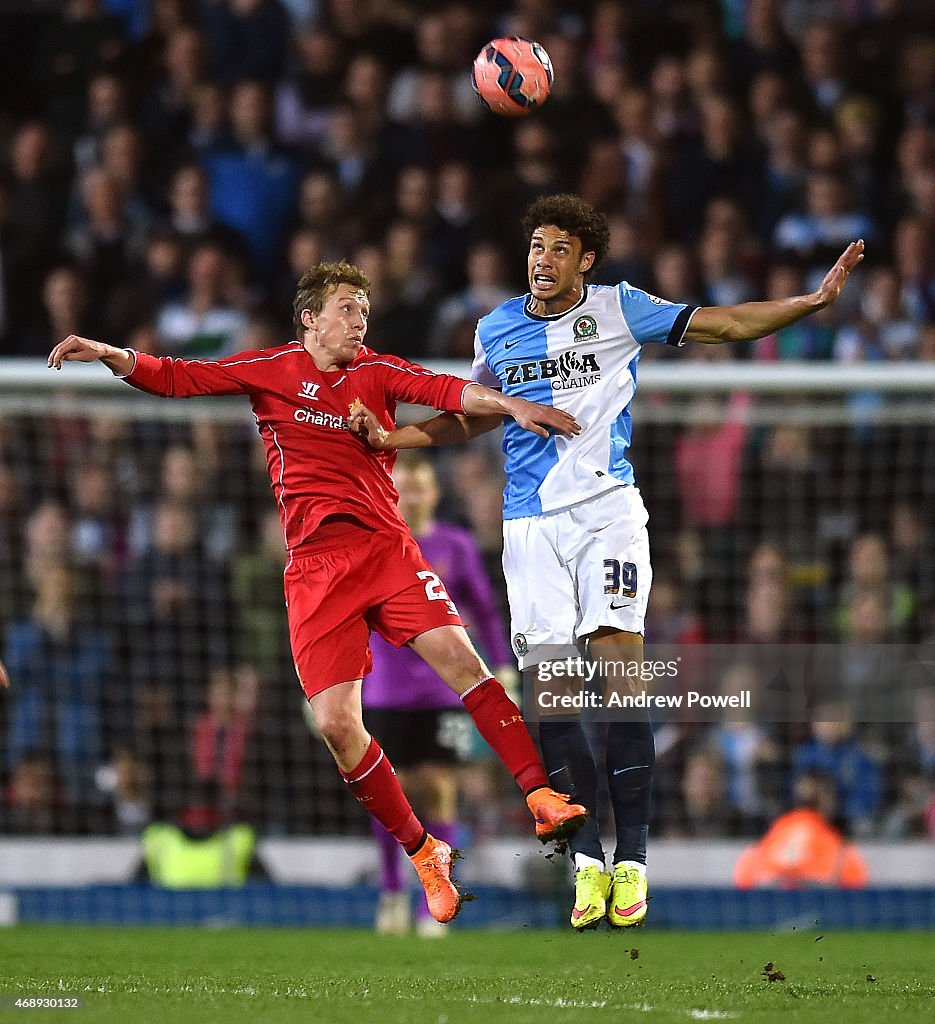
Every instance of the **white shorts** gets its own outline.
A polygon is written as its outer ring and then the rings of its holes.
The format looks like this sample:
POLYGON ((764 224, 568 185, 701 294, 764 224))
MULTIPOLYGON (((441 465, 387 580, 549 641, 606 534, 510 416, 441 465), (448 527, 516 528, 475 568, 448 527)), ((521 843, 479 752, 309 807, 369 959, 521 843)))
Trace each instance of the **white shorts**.
POLYGON ((535 648, 541 645, 573 645, 603 626, 642 634, 652 576, 647 528, 648 515, 637 487, 616 487, 598 496, 556 512, 504 521, 504 546, 503 559, 511 616, 511 642, 522 669, 554 655, 543 652, 537 658, 535 648))

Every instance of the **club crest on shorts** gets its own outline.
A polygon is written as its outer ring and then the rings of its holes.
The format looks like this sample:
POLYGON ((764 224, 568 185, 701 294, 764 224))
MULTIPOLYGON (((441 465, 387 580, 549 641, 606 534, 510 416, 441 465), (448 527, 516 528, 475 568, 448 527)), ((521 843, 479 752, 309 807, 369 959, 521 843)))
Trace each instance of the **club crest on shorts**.
POLYGON ((578 341, 587 341, 594 340, 599 338, 597 323, 594 317, 590 315, 581 315, 575 322, 573 326, 574 337, 578 341))
POLYGON ((513 645, 515 652, 518 656, 525 656, 528 652, 528 641, 524 634, 518 632, 513 639, 513 645))

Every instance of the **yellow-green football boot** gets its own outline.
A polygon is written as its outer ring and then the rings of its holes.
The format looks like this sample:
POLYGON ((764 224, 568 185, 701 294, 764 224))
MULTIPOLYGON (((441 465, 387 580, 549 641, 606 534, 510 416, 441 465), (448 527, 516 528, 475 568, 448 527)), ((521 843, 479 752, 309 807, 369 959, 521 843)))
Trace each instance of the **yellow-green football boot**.
POLYGON ((615 865, 612 882, 611 897, 608 904, 607 917, 611 926, 622 928, 643 925, 647 912, 647 898, 648 886, 644 864, 640 865, 633 861, 624 861, 615 865))
POLYGON ((594 865, 586 865, 575 872, 575 903, 571 913, 570 922, 573 929, 580 930, 596 927, 605 916, 607 909, 607 900, 611 890, 611 874, 594 865))

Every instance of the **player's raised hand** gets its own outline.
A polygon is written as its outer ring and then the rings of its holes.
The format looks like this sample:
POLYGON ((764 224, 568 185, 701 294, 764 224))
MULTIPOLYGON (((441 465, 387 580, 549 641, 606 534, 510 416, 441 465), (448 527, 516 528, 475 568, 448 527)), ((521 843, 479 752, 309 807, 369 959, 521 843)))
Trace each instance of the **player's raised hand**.
POLYGON ((850 273, 864 259, 864 243, 862 239, 849 244, 835 264, 827 274, 815 295, 820 305, 824 307, 834 302, 840 294, 850 273))
POLYGON ((9 676, 1 660, 0 662, 0 687, 7 688, 10 682, 9 676))
POLYGON ((545 438, 554 434, 571 437, 580 433, 582 428, 570 414, 562 410, 517 398, 510 398, 504 409, 519 426, 545 438))
POLYGON ((351 406, 348 418, 348 427, 350 431, 364 438, 376 450, 383 450, 387 447, 386 443, 389 433, 381 424, 373 412, 358 399, 351 406))
POLYGON ((90 339, 70 334, 66 339, 55 346, 48 358, 48 367, 60 370, 64 361, 93 362, 99 360, 114 373, 124 376, 131 374, 136 364, 136 356, 131 350, 120 348, 90 339))
POLYGON ((49 368, 61 369, 63 361, 72 361, 91 362, 101 359, 111 351, 111 346, 89 339, 74 335, 70 335, 52 349, 48 359, 49 368))

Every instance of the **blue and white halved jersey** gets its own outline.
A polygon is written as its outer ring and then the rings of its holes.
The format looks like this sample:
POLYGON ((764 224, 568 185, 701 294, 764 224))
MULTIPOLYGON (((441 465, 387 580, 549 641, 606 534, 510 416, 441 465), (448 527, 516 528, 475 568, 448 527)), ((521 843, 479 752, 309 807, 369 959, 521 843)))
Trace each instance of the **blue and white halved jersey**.
POLYGON ((616 286, 586 285, 581 300, 565 313, 544 317, 529 312, 529 294, 508 300, 478 322, 472 379, 514 396, 564 409, 584 427, 578 437, 541 437, 521 428, 509 417, 505 422, 503 444, 506 459, 505 520, 562 509, 618 486, 634 484, 633 470, 626 457, 631 437, 630 404, 636 388, 637 364, 643 343, 681 344, 696 307, 664 301, 624 282, 616 286))

